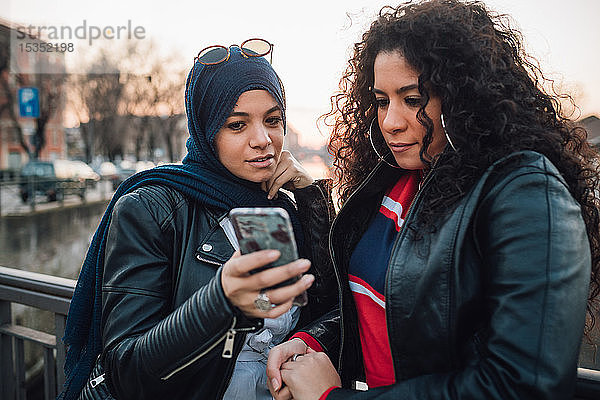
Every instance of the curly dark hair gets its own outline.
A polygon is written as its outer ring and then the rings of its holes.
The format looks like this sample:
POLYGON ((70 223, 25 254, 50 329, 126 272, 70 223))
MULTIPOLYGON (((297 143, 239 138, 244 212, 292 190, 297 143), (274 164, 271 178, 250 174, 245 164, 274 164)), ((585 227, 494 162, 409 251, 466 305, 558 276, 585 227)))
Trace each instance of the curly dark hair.
POLYGON ((339 200, 343 203, 379 161, 369 141, 369 124, 376 116, 375 98, 372 92, 374 81, 374 61, 379 52, 399 52, 419 74, 418 89, 424 100, 416 116, 426 130, 420 155, 427 169, 435 170, 429 190, 421 195, 425 206, 417 218, 421 227, 435 229, 434 222, 468 192, 485 170, 495 161, 515 151, 534 150, 545 155, 559 170, 567 182, 571 193, 581 206, 592 253, 592 282, 588 307, 589 315, 586 333, 594 326, 595 301, 600 291, 600 223, 598 194, 594 189, 599 187, 598 154, 587 142, 587 133, 562 114, 561 100, 572 100, 570 96, 547 92, 542 85, 547 82, 537 62, 525 53, 520 32, 511 27, 508 16, 491 14, 482 3, 453 0, 432 0, 402 4, 396 8, 384 7, 360 41, 354 45, 354 53, 340 82, 340 92, 332 97, 332 110, 324 116, 326 123, 333 127, 328 147, 334 159, 333 166, 339 200), (458 152, 448 147, 440 154, 433 157, 427 153, 433 132, 433 123, 425 111, 429 98, 434 95, 440 98, 447 131, 458 152))

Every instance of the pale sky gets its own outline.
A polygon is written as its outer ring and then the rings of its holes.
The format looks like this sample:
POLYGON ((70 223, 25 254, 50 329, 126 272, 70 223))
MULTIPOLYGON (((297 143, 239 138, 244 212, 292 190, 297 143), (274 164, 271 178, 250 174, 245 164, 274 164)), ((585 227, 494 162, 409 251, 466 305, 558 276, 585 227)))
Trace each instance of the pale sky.
MULTIPOLYGON (((353 43, 357 41, 382 6, 397 3, 378 0, 307 0, 299 1, 221 0, 171 1, 158 3, 146 0, 108 1, 70 0, 0 0, 0 18, 22 24, 79 26, 85 18, 88 25, 111 26, 126 25, 129 19, 134 26, 144 26, 146 38, 153 38, 165 54, 173 54, 191 67, 192 59, 200 49, 212 44, 238 44, 250 37, 262 37, 274 43, 273 65, 284 82, 288 103, 288 121, 302 133, 304 143, 324 140, 317 130, 315 122, 317 117, 329 110, 329 99, 336 89, 341 73, 344 69, 353 43)), ((494 11, 510 14, 523 33, 527 50, 538 59, 544 72, 576 96, 582 117, 592 114, 600 115, 600 29, 600 0, 484 0, 485 4, 494 11)))

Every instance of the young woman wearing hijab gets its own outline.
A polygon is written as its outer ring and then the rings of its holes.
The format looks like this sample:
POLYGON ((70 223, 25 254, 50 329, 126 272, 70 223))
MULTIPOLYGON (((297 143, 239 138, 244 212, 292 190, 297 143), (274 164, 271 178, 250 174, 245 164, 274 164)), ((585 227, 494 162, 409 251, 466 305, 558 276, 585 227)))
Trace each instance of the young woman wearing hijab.
POLYGON ((493 16, 482 3, 453 0, 416 1, 384 9, 357 45, 340 87, 345 89, 335 100, 337 118, 331 139, 342 205, 331 230, 330 248, 340 288, 340 312, 317 321, 270 352, 267 370, 275 399, 321 399, 570 399, 573 395, 587 304, 593 311, 599 289, 600 256, 598 155, 586 141, 586 134, 560 114, 559 97, 542 90, 543 74, 522 51, 520 35, 503 18, 493 16), (368 383, 368 391, 356 391, 351 384, 356 380, 368 383))
POLYGON ((312 319, 328 306, 322 295, 336 290, 326 286, 326 274, 305 258, 323 257, 320 245, 327 230, 331 204, 326 181, 314 181, 282 147, 286 125, 284 91, 278 76, 263 56, 272 49, 267 41, 253 40, 268 45, 266 51, 252 50, 249 41, 239 47, 212 46, 197 57, 187 79, 185 98, 190 137, 187 142, 188 153, 181 166, 163 166, 134 175, 119 187, 99 225, 83 265, 69 312, 64 340, 68 347, 65 369, 67 378, 61 398, 171 399, 270 399, 265 381, 266 354, 271 347, 285 338, 293 328, 301 312, 305 319, 312 319), (278 252, 265 250, 241 256, 233 251, 237 245, 227 214, 233 207, 257 207, 282 206, 290 215, 302 259, 254 274, 248 272, 278 259, 278 252), (309 305, 300 309, 291 306, 293 298, 309 288, 309 305), (295 283, 281 288, 262 290, 309 271, 295 283), (278 190, 282 186, 294 192, 296 204, 283 192, 278 190))

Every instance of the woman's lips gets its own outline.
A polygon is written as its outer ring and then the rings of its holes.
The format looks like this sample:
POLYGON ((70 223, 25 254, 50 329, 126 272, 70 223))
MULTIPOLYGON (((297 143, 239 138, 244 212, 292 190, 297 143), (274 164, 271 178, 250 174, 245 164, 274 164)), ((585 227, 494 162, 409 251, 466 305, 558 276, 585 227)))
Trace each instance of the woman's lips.
POLYGON ((395 153, 400 153, 406 151, 412 147, 413 146, 417 144, 418 143, 402 144, 394 144, 390 143, 389 146, 391 151, 395 153))
POLYGON ((259 168, 267 168, 274 164, 274 159, 273 155, 267 155, 265 156, 258 157, 245 161, 254 167, 259 168))

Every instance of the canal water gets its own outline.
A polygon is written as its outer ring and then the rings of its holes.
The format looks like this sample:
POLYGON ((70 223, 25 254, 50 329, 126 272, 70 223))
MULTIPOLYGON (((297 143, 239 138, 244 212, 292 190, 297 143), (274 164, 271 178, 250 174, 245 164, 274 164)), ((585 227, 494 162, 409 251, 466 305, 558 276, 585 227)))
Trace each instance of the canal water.
MULTIPOLYGON (((15 268, 73 279, 77 279, 82 262, 89 244, 108 202, 96 202, 72 207, 66 207, 24 216, 4 217, 0 219, 0 265, 15 268)), ((54 323, 51 314, 15 305, 14 311, 17 316, 17 322, 33 328, 52 333, 54 323)), ((580 367, 600 369, 600 354, 597 350, 597 346, 600 342, 600 318, 597 318, 595 331, 590 335, 594 343, 583 342, 580 360, 580 367)), ((30 349, 29 364, 35 360, 36 349, 30 349)))
POLYGON ((6 216, 0 219, 0 265, 7 267, 15 268, 73 279, 77 278, 86 251, 95 230, 106 207, 107 202, 96 202, 69 207, 57 208, 22 216, 6 216))

